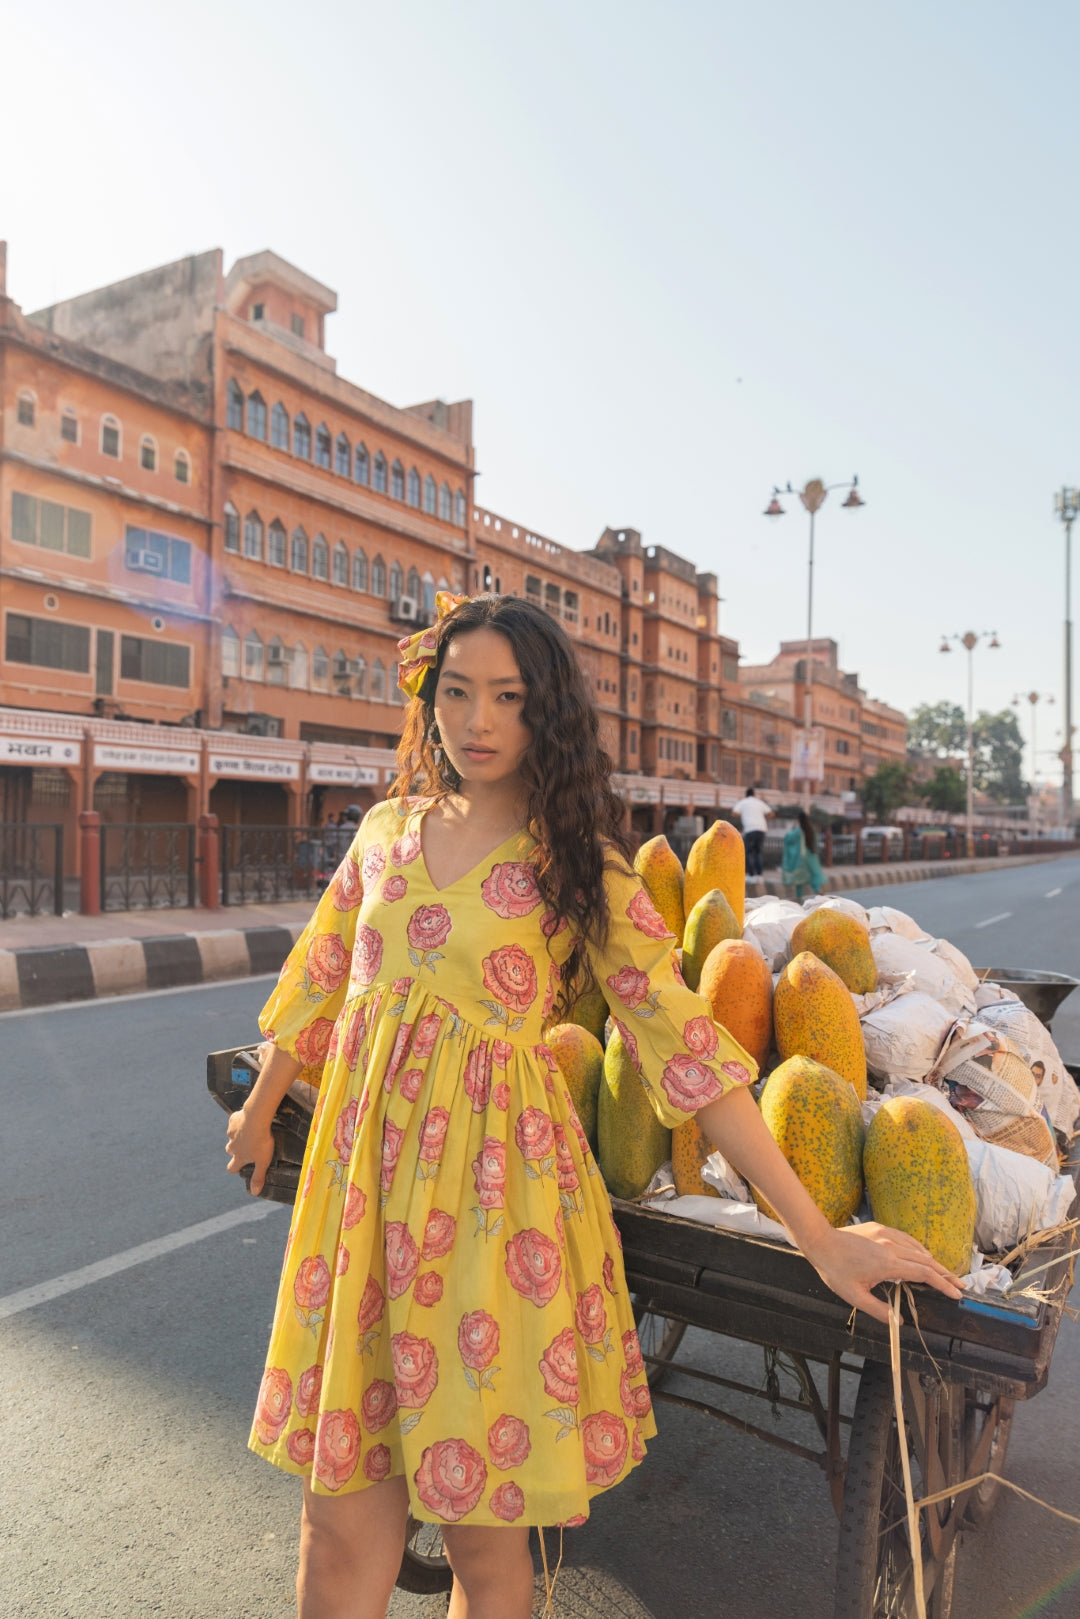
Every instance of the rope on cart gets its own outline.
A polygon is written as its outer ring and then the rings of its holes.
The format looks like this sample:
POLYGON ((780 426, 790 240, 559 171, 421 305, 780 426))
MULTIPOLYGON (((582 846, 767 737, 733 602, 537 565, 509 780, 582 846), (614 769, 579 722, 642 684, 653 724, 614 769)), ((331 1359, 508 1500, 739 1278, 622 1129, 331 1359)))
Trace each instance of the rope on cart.
POLYGON ((554 1576, 550 1576, 543 1527, 538 1527, 546 1596, 545 1605, 539 1619, 557 1619, 554 1603, 554 1592, 563 1561, 564 1539, 564 1527, 559 1525, 559 1553, 554 1576))

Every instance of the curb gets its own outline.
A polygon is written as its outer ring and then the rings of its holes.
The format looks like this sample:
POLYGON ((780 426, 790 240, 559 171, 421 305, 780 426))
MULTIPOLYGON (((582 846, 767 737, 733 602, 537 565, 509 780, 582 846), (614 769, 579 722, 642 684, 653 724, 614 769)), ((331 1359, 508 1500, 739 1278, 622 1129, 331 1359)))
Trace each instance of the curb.
POLYGON ((30 947, 0 951, 0 1011, 20 1010, 48 1005, 277 973, 303 928, 299 924, 133 938, 120 938, 84 944, 30 947))
MULTIPOLYGON (((1063 857, 1056 854, 1046 854, 981 859, 961 859, 890 865, 886 864, 829 871, 821 893, 829 893, 968 875, 1047 863, 1063 857)), ((790 897, 788 889, 775 873, 769 873, 761 886, 747 887, 747 897, 790 897)))

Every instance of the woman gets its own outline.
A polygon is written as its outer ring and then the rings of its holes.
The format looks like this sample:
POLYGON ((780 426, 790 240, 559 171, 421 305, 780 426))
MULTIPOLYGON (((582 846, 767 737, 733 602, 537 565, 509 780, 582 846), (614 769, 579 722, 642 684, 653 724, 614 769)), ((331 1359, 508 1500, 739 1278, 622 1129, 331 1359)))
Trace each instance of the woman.
POLYGON ((382 1619, 399 1566, 408 1514, 440 1524, 455 1577, 450 1619, 529 1619, 534 1581, 526 1526, 584 1521, 591 1496, 621 1480, 643 1457, 655 1427, 609 1202, 559 1070, 541 1037, 589 982, 603 986, 659 1116, 671 1126, 695 1114, 708 1134, 766 1195, 821 1274, 842 1296, 884 1321, 886 1309, 868 1290, 887 1276, 929 1282, 955 1298, 960 1288, 915 1240, 876 1226, 840 1233, 827 1226, 766 1131, 748 1088, 755 1064, 680 980, 669 934, 631 868, 591 696, 564 631, 542 611, 516 598, 455 599, 440 593, 438 625, 402 644, 401 686, 410 695, 393 798, 371 810, 259 1020, 273 1049, 242 1112, 229 1119, 230 1169, 254 1163, 251 1191, 258 1191, 272 1152, 270 1118, 303 1066, 322 1065, 321 1091, 292 1222, 251 1448, 305 1481, 298 1590, 300 1619, 382 1619))
POLYGON ((814 894, 818 894, 824 886, 824 875, 816 849, 816 834, 812 823, 805 811, 799 810, 796 825, 785 834, 782 850, 782 879, 785 885, 794 887, 796 899, 801 901, 804 887, 809 884, 814 894))

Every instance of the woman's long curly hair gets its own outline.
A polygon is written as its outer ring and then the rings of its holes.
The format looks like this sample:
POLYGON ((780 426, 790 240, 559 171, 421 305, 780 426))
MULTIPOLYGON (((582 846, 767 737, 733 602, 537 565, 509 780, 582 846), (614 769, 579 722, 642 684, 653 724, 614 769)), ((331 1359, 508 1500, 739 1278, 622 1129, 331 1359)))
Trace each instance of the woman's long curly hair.
POLYGON ((531 734, 519 771, 527 790, 526 822, 536 842, 536 879, 546 903, 569 924, 575 943, 565 963, 551 1021, 558 1022, 568 1014, 576 998, 594 984, 585 946, 602 946, 606 939, 609 920, 603 876, 606 862, 614 852, 629 861, 632 848, 624 830, 624 806, 610 783, 613 762, 600 743, 597 711, 572 645, 561 626, 541 609, 517 597, 482 595, 463 603, 436 625, 436 660, 407 712, 397 756, 398 772, 390 797, 420 793, 440 798, 458 790, 462 782, 439 745, 433 702, 446 649, 452 638, 483 626, 504 635, 509 642, 526 688, 522 717, 531 734))

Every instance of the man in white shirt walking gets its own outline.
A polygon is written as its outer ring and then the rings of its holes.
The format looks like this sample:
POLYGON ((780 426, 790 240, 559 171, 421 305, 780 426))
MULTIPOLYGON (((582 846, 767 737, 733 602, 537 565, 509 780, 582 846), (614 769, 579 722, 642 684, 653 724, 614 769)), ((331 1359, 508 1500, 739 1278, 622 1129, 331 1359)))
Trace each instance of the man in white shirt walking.
POLYGON ((746 874, 748 879, 763 879, 762 853, 767 827, 767 818, 775 812, 756 795, 754 787, 749 787, 745 795, 734 807, 733 811, 740 819, 746 854, 746 874))

